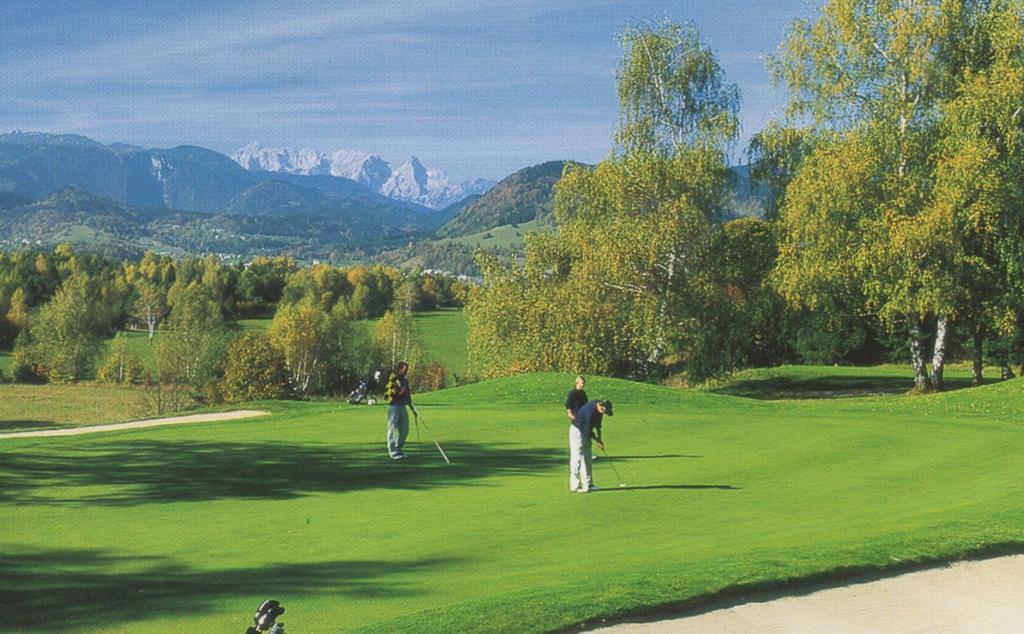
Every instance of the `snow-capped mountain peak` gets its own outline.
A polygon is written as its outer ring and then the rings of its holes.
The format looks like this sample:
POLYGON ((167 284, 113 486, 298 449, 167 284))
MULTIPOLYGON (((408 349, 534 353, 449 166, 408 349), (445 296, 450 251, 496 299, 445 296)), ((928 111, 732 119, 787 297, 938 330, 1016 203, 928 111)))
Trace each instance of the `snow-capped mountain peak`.
POLYGON ((429 194, 427 170, 415 156, 410 156, 402 165, 393 171, 388 179, 381 188, 381 193, 387 196, 404 200, 409 200, 423 204, 420 200, 429 194))
POLYGON ((417 157, 411 156, 398 168, 392 169, 391 165, 378 155, 352 150, 339 150, 329 154, 307 149, 268 148, 258 143, 251 143, 233 154, 231 158, 250 171, 284 172, 307 175, 328 174, 357 181, 386 196, 436 209, 440 209, 473 194, 483 193, 495 183, 481 179, 454 186, 445 173, 437 168, 426 168, 417 157))
POLYGON ((380 191, 381 187, 391 175, 391 168, 389 163, 379 156, 351 150, 339 150, 330 155, 330 175, 351 179, 366 185, 376 191, 380 191))
POLYGON ((298 150, 293 150, 286 148, 269 148, 254 142, 246 146, 230 157, 249 171, 261 171, 282 172, 307 175, 324 174, 330 173, 330 164, 328 158, 320 152, 306 149, 298 150))

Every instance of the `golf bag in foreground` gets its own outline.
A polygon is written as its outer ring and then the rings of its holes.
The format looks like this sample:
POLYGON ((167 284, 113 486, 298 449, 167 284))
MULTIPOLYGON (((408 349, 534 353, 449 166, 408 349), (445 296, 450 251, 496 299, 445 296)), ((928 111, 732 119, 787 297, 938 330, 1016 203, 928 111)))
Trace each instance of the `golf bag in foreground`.
POLYGON ((246 634, 260 634, 266 632, 270 634, 285 634, 284 624, 275 622, 278 617, 286 611, 277 600, 265 600, 258 608, 253 617, 255 625, 250 627, 246 630, 246 634))

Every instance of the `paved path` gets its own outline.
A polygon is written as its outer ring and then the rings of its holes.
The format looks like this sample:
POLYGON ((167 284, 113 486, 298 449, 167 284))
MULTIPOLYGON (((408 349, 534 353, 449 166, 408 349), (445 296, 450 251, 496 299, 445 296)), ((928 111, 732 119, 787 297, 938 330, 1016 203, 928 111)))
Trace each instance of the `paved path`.
POLYGON ((702 634, 734 633, 909 633, 913 632, 970 633, 1024 633, 1024 554, 977 561, 959 562, 946 567, 908 573, 889 578, 816 591, 803 595, 748 602, 683 618, 647 623, 623 624, 595 631, 619 634, 698 632, 702 634))
POLYGON ((86 426, 67 428, 17 432, 6 433, 0 434, 0 440, 11 438, 26 438, 60 436, 66 436, 144 428, 169 425, 219 421, 238 419, 266 415, 270 412, 255 410, 238 410, 236 411, 200 414, 137 421, 113 424, 86 426))

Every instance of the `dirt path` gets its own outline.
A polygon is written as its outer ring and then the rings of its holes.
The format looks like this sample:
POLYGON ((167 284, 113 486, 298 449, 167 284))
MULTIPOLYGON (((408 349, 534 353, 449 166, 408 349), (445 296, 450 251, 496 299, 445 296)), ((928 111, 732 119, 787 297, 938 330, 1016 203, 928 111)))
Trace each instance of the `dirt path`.
POLYGON ((29 431, 5 433, 0 434, 0 440, 12 438, 26 438, 76 435, 144 428, 169 425, 232 420, 266 415, 270 412, 255 410, 238 410, 236 411, 200 414, 137 421, 113 424, 86 426, 67 428, 29 431))
POLYGON ((1018 633, 1024 631, 1024 554, 978 561, 960 562, 946 567, 908 573, 894 577, 816 591, 800 596, 777 597, 755 600, 678 619, 644 623, 623 624, 595 631, 619 634, 657 633, 800 633, 937 632, 1018 633))

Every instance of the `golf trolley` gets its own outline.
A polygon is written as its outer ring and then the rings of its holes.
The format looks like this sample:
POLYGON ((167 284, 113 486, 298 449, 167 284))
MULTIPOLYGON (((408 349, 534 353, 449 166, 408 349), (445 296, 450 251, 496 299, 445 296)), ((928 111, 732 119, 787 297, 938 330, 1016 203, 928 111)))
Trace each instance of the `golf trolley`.
POLYGON ((361 379, 355 390, 348 395, 347 401, 351 404, 359 404, 365 400, 367 405, 375 405, 378 399, 374 395, 383 385, 386 378, 382 369, 375 369, 361 379))
POLYGON ((260 634, 264 633, 273 634, 286 634, 284 628, 284 624, 276 622, 277 617, 286 611, 277 600, 265 600, 257 609, 253 617, 255 625, 250 627, 246 630, 246 634, 260 634))

